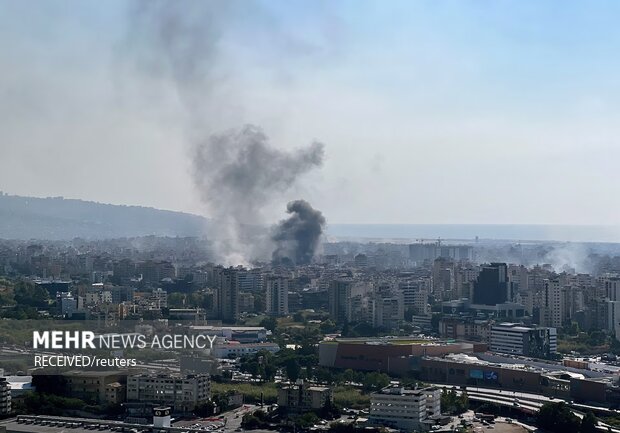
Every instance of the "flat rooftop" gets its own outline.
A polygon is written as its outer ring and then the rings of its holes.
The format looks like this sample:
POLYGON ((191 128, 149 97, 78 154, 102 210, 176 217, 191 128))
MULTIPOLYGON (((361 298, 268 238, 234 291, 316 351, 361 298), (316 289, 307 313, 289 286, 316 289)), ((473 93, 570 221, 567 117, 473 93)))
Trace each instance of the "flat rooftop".
POLYGON ((258 326, 253 327, 249 326, 225 326, 203 325, 193 325, 188 328, 194 330, 220 330, 227 329, 235 331, 257 331, 266 330, 266 328, 258 326))
POLYGON ((424 338, 398 337, 386 337, 368 338, 360 337, 358 338, 337 338, 330 340, 324 340, 320 343, 329 343, 336 344, 340 343, 347 344, 384 345, 427 345, 440 346, 457 344, 458 345, 463 344, 450 341, 442 340, 431 338, 426 339, 424 338))

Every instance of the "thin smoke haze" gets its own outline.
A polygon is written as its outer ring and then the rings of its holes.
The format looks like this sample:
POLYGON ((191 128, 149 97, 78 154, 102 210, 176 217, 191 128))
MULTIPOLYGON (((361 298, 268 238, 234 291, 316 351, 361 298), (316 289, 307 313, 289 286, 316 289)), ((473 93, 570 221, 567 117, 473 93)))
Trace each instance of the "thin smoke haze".
POLYGON ((217 233, 216 248, 221 258, 230 263, 245 263, 248 258, 265 257, 271 246, 268 238, 253 234, 252 227, 265 221, 263 211, 274 202, 278 196, 292 188, 306 172, 321 166, 324 156, 323 143, 313 142, 309 147, 290 152, 277 149, 270 145, 268 138, 258 126, 247 125, 239 129, 214 135, 195 147, 192 162, 192 176, 201 198, 213 220, 213 233, 217 233))
MULTIPOLYGON (((223 59, 225 54, 221 46, 226 30, 242 17, 253 11, 259 12, 259 4, 252 2, 215 2, 211 1, 185 2, 161 0, 135 3, 130 15, 131 28, 128 33, 127 45, 139 71, 153 76, 162 81, 162 85, 172 84, 185 111, 186 138, 190 152, 192 180, 207 215, 210 219, 207 236, 211 242, 215 259, 229 265, 246 264, 253 260, 271 258, 274 248, 281 250, 278 239, 269 236, 268 232, 257 228, 269 224, 264 211, 280 204, 284 193, 293 192, 304 174, 322 165, 324 158, 324 145, 316 140, 304 148, 290 151, 274 147, 261 127, 254 125, 238 126, 222 132, 218 117, 224 110, 235 125, 244 124, 242 113, 243 95, 228 92, 227 84, 235 72, 223 59)), ((299 242, 305 262, 309 253, 315 251, 318 240, 312 240, 309 247, 306 242, 299 242)))

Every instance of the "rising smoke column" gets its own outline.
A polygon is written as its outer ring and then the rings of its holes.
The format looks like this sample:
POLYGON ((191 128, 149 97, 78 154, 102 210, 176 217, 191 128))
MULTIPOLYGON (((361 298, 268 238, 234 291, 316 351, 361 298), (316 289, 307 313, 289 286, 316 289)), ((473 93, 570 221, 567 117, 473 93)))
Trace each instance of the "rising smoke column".
MULTIPOLYGON (((192 179, 210 221, 206 235, 212 243, 214 258, 226 264, 246 264, 254 258, 267 259, 272 255, 274 240, 257 226, 272 224, 266 220, 265 211, 284 200, 283 195, 294 190, 302 175, 322 165, 324 152, 322 143, 314 142, 307 147, 291 151, 281 150, 271 145, 267 136, 259 126, 247 125, 220 132, 223 125, 245 124, 243 80, 236 80, 250 64, 250 57, 223 48, 239 42, 240 36, 247 47, 254 46, 256 39, 264 38, 256 47, 259 54, 265 46, 276 47, 281 55, 292 56, 306 45, 302 41, 280 32, 263 9, 260 2, 231 0, 222 1, 202 0, 142 0, 131 3, 125 52, 140 74, 139 83, 154 84, 165 93, 171 89, 183 108, 186 138, 190 151, 192 179), (256 19, 261 25, 248 32, 244 25, 256 19)), ((280 75, 278 64, 268 64, 276 76, 280 75)))
POLYGON ((258 126, 247 125, 241 128, 215 135, 195 147, 194 156, 192 160, 193 172, 193 180, 200 193, 201 199, 208 209, 215 229, 210 232, 217 234, 217 246, 222 259, 232 262, 242 263, 245 258, 266 254, 264 242, 252 235, 252 226, 262 223, 264 219, 263 212, 278 196, 293 187, 301 175, 322 164, 324 155, 323 144, 314 141, 310 146, 291 152, 280 150, 271 146, 267 137, 258 126))
POLYGON ((290 263, 300 265, 309 264, 315 255, 318 247, 326 220, 320 211, 313 209, 311 205, 305 200, 296 200, 288 203, 287 207, 287 211, 290 215, 287 219, 280 221, 278 225, 273 228, 272 240, 276 243, 276 248, 273 254, 272 259, 274 263, 290 263))

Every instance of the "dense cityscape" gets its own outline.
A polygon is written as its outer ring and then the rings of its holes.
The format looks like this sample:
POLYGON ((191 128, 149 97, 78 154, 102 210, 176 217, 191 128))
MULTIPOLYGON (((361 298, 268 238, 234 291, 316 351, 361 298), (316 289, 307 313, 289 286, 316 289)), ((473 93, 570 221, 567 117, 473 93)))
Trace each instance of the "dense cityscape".
POLYGON ((99 241, 0 241, 0 290, 2 325, 2 412, 17 424, 79 426, 69 419, 80 420, 80 428, 142 430, 149 424, 181 431, 258 429, 367 429, 388 427, 408 431, 464 429, 473 421, 460 415, 471 410, 536 424, 535 414, 545 402, 563 401, 577 413, 595 413, 613 429, 620 402, 619 355, 620 258, 609 245, 585 244, 579 266, 590 266, 591 272, 577 272, 567 264, 561 269, 535 260, 556 255, 571 244, 472 240, 458 243, 439 239, 407 242, 324 242, 321 253, 305 266, 276 262, 230 267, 210 262, 206 241, 196 238, 148 237, 99 241), (40 329, 46 320, 56 329, 83 323, 102 336, 114 333, 156 335, 171 332, 211 338, 214 344, 198 350, 165 346, 97 352, 114 359, 133 359, 133 365, 114 363, 102 366, 32 365, 38 351, 15 330, 33 322, 40 329), (498 261, 518 251, 518 263, 498 261), (164 406, 167 417, 152 416, 164 406), (479 261, 495 254, 497 261, 479 261))

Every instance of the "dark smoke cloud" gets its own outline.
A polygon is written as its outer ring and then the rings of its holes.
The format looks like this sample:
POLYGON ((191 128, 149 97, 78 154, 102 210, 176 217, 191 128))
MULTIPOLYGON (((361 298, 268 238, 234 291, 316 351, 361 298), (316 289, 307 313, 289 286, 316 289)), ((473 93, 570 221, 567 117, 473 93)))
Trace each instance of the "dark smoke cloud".
MULTIPOLYGON (((260 2, 248 0, 215 1, 211 0, 151 0, 134 2, 129 19, 130 27, 123 52, 143 75, 145 82, 174 90, 185 111, 185 128, 190 148, 192 179, 211 222, 207 235, 213 243, 216 259, 229 264, 247 263, 254 258, 268 259, 273 252, 273 242, 267 231, 260 232, 255 227, 266 223, 264 212, 283 198, 283 194, 294 190, 302 175, 323 164, 323 144, 315 142, 304 148, 292 151, 281 150, 271 145, 267 136, 259 126, 247 125, 220 133, 213 133, 224 125, 243 124, 244 89, 238 87, 237 75, 249 71, 253 58, 266 63, 276 77, 282 76, 279 59, 296 57, 301 52, 311 54, 315 51, 312 46, 283 32, 260 2), (252 47, 245 55, 235 56, 236 50, 226 50, 241 38, 243 46, 252 47)), ((300 241, 301 248, 315 250, 316 242, 311 247, 300 241)))
POLYGON ((301 175, 322 164, 324 155, 323 144, 316 142, 307 147, 291 152, 280 150, 271 146, 265 133, 257 126, 247 125, 241 128, 212 136, 204 142, 195 147, 195 153, 193 159, 193 180, 200 192, 202 201, 207 207, 217 233, 225 236, 218 246, 222 257, 231 261, 244 261, 242 257, 261 255, 263 247, 255 237, 250 236, 251 226, 264 222, 263 212, 278 196, 294 187, 301 175))
POLYGON ((310 263, 315 255, 320 242, 321 237, 326 220, 320 211, 313 209, 311 205, 304 200, 296 200, 288 203, 287 208, 287 213, 291 214, 289 218, 280 221, 278 225, 274 227, 272 238, 277 245, 272 258, 274 263, 291 263, 299 265, 310 263))
POLYGON ((313 142, 310 146, 291 152, 277 149, 271 146, 267 137, 259 126, 247 125, 241 128, 212 136, 206 141, 196 146, 193 161, 193 179, 210 211, 218 214, 227 215, 242 223, 251 223, 260 219, 263 208, 271 202, 276 194, 289 190, 296 182, 301 175, 322 164, 324 155, 323 143, 313 142))

